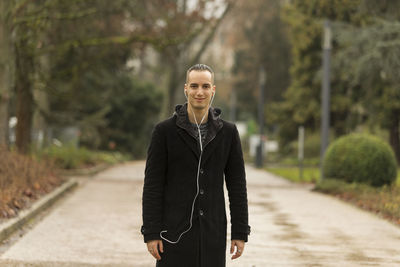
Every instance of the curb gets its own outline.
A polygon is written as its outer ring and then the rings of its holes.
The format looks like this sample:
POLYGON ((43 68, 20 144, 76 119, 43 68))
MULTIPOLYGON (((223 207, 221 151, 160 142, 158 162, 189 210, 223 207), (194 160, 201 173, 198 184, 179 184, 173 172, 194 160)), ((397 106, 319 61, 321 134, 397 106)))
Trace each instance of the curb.
POLYGON ((44 196, 32 204, 30 208, 26 210, 22 210, 17 217, 12 218, 1 224, 0 225, 0 243, 7 238, 13 233, 31 220, 37 215, 44 210, 49 207, 55 202, 63 195, 67 192, 75 188, 79 183, 74 179, 72 178, 48 194, 44 196))

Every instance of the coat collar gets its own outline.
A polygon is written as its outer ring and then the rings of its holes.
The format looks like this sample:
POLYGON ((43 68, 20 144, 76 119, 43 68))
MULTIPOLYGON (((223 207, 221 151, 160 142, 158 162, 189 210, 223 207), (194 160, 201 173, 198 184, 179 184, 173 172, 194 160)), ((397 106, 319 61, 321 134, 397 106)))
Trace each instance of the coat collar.
MULTIPOLYGON (((204 148, 214 139, 218 132, 222 127, 223 123, 220 117, 221 109, 215 108, 210 107, 208 115, 208 129, 206 137, 204 144, 204 148)), ((180 128, 184 130, 191 136, 196 140, 197 140, 195 129, 194 129, 189 120, 187 109, 187 103, 175 106, 175 111, 173 115, 176 116, 176 125, 180 128)))

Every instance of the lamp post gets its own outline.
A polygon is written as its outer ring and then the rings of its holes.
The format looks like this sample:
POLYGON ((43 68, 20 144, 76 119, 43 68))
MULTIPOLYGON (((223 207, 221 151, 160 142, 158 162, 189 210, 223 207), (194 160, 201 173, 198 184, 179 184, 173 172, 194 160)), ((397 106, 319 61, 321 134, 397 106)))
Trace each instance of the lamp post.
POLYGON ((299 170, 299 178, 301 182, 303 178, 303 170, 304 152, 304 126, 300 126, 298 130, 298 152, 299 170))
POLYGON ((323 166, 323 160, 325 151, 328 145, 329 139, 330 112, 330 67, 331 45, 331 28, 329 20, 325 20, 324 25, 323 55, 323 67, 322 90, 322 104, 321 138, 321 143, 320 166, 320 176, 321 180, 324 179, 323 166))
POLYGON ((266 76, 265 71, 263 67, 260 68, 259 79, 259 96, 258 115, 259 129, 259 133, 260 137, 256 152, 256 167, 261 168, 263 165, 263 148, 264 144, 263 140, 264 116, 264 96, 265 84, 266 76))

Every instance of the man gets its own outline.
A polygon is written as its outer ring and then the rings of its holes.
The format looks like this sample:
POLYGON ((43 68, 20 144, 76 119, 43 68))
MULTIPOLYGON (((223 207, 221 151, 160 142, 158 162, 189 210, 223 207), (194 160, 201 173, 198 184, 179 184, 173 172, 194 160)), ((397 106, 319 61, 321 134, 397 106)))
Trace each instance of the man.
POLYGON ((214 74, 211 68, 203 64, 193 65, 187 72, 184 92, 188 103, 176 106, 174 116, 157 124, 153 131, 146 164, 143 192, 143 225, 141 231, 150 254, 158 260, 156 266, 163 267, 225 267, 226 241, 226 229, 227 225, 223 185, 225 181, 228 190, 231 218, 231 254, 235 252, 231 259, 239 258, 243 253, 245 243, 249 234, 247 195, 244 164, 239 136, 236 126, 219 118, 221 109, 210 107, 215 94, 214 74))

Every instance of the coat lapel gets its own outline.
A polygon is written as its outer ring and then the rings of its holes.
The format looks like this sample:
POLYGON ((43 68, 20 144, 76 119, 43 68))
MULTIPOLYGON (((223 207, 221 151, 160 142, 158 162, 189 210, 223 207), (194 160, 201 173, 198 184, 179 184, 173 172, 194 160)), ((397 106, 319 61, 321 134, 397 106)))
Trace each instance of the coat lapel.
POLYGON ((204 163, 206 162, 208 158, 212 155, 214 151, 218 146, 219 143, 220 145, 223 138, 223 132, 221 131, 222 132, 218 132, 214 139, 213 139, 208 143, 203 152, 202 161, 204 163))
POLYGON ((178 127, 177 131, 179 135, 190 149, 191 149, 197 159, 199 158, 200 150, 198 144, 195 139, 186 132, 187 131, 183 129, 178 127))
POLYGON ((186 103, 185 105, 178 105, 175 109, 175 114, 177 117, 176 119, 177 131, 179 135, 190 148, 196 157, 196 159, 198 159, 200 155, 200 150, 196 137, 195 133, 194 133, 189 121, 186 109, 187 109, 186 103))
POLYGON ((221 143, 223 136, 223 134, 221 130, 223 126, 223 124, 220 118, 214 114, 214 110, 211 109, 209 113, 209 124, 208 131, 206 136, 205 143, 202 160, 204 163, 210 157, 217 146, 221 143))

